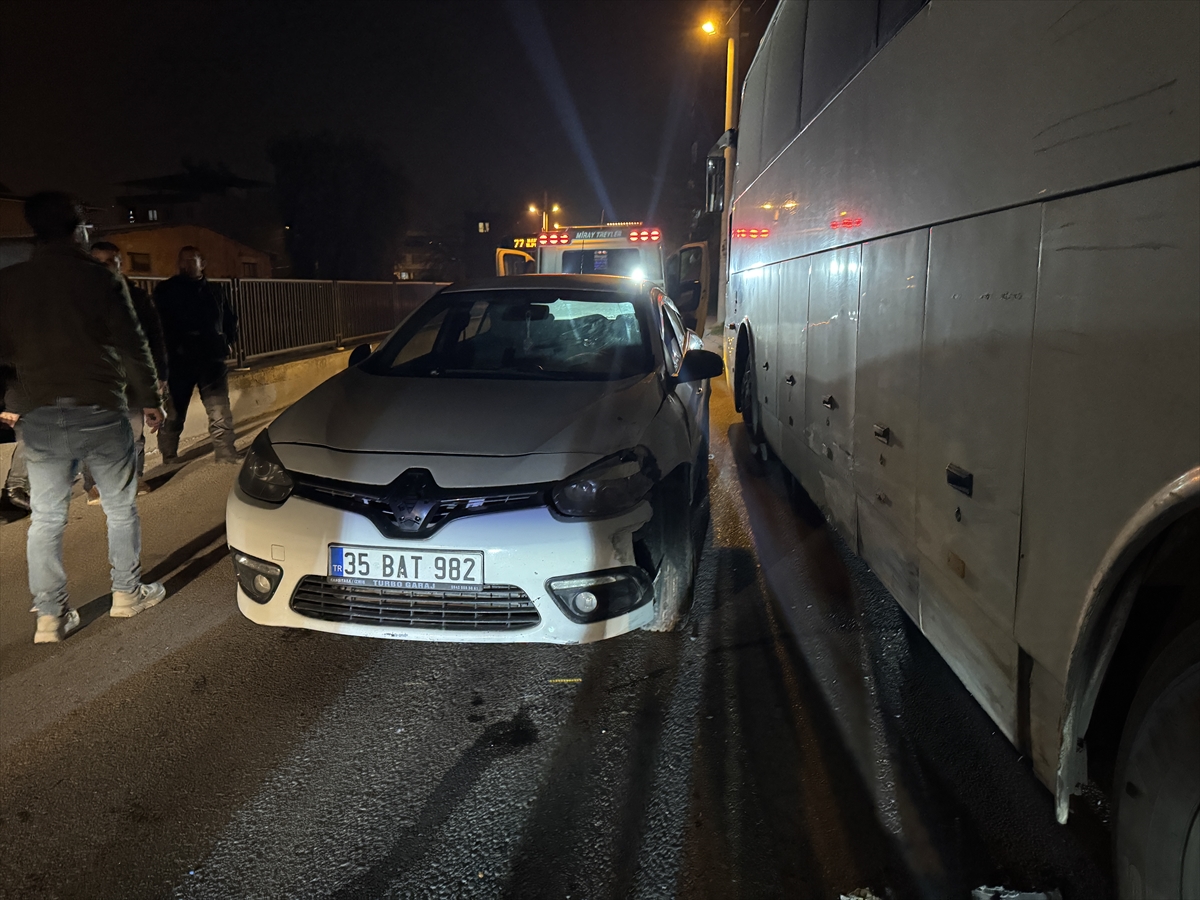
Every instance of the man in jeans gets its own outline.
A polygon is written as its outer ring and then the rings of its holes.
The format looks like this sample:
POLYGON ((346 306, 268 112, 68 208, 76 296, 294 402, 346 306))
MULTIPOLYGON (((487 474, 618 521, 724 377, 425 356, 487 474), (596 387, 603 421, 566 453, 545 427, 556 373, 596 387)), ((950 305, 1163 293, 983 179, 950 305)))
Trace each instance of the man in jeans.
POLYGON ((147 428, 155 432, 165 418, 153 362, 124 283, 79 247, 84 236, 82 206, 67 194, 45 191, 26 200, 25 216, 36 235, 37 247, 29 261, 0 270, 0 364, 16 371, 6 386, 5 409, 20 416, 17 425, 28 467, 32 516, 27 541, 29 581, 38 617, 34 643, 58 642, 79 625, 79 614, 70 607, 62 551, 72 484, 81 464, 86 462, 98 484, 107 521, 112 583, 111 617, 130 617, 160 602, 167 594, 161 583, 142 584, 140 523, 136 506, 136 462, 133 435, 127 414, 127 401, 143 411, 147 428))
POLYGON ((219 463, 237 463, 234 428, 229 398, 226 361, 236 337, 237 318, 229 298, 204 277, 205 262, 199 248, 185 245, 177 258, 179 274, 160 284, 153 295, 161 319, 171 366, 168 382, 171 404, 169 416, 159 436, 158 444, 165 464, 175 461, 187 411, 193 392, 198 388, 207 413, 215 460, 219 463))
MULTIPOLYGON (((130 293, 134 310, 148 343, 156 369, 160 391, 165 391, 168 374, 168 360, 160 317, 149 294, 122 274, 123 257, 118 246, 110 242, 100 240, 91 246, 91 255, 121 279, 130 293)), ((141 408, 131 407, 128 412, 135 440, 137 455, 138 495, 148 493, 150 489, 143 479, 145 464, 145 442, 143 414, 141 408)), ((83 471, 83 485, 89 506, 100 502, 99 492, 89 470, 85 464, 83 471)))

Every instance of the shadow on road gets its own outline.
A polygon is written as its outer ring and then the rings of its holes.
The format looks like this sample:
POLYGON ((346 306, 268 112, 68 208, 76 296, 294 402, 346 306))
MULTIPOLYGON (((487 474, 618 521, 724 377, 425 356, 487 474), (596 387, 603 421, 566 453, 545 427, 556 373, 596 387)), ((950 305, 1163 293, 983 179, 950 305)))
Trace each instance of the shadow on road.
POLYGON ((730 426, 728 436, 761 569, 770 597, 766 615, 778 620, 790 662, 779 661, 782 672, 795 671, 795 690, 800 691, 820 737, 836 754, 839 744, 858 772, 855 785, 838 784, 837 795, 852 819, 880 821, 901 851, 923 897, 964 896, 982 883, 1032 890, 1061 889, 1065 898, 1099 898, 1112 896, 1106 845, 1085 826, 1062 827, 1055 822, 1051 796, 1034 778, 1029 765, 1002 735, 929 642, 857 555, 830 529, 808 495, 777 459, 760 460, 740 423, 730 426))

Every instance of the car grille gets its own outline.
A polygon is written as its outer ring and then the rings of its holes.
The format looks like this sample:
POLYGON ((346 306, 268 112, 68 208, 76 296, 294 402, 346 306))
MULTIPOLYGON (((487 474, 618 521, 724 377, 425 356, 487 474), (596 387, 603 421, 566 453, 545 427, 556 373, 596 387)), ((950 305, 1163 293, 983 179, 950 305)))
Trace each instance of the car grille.
POLYGON ((421 628, 446 631, 507 631, 531 628, 541 621, 535 605, 523 591, 514 586, 488 585, 475 592, 448 592, 367 587, 334 583, 320 576, 305 576, 294 591, 290 604, 292 609, 305 616, 322 620, 361 624, 421 628))
POLYGON ((294 474, 296 496, 329 506, 361 514, 369 518, 381 533, 391 538, 426 537, 453 519, 465 516, 530 508, 544 505, 547 492, 545 484, 473 489, 441 489, 431 480, 397 503, 393 485, 363 485, 303 474, 294 474))

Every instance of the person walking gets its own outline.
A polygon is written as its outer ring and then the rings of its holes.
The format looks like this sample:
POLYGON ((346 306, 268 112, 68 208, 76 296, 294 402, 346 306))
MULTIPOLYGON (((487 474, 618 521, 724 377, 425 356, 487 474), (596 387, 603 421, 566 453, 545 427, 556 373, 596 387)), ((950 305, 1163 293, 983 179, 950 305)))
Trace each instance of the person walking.
MULTIPOLYGON (((148 343, 157 373, 159 392, 165 392, 168 373, 168 360, 160 317, 149 294, 122 274, 123 258, 119 247, 111 242, 99 241, 91 246, 91 256, 105 266, 123 281, 131 297, 134 310, 148 343)), ((137 453, 138 496, 147 493, 151 490, 144 480, 145 452, 144 418, 142 410, 134 406, 128 410, 137 453)), ((99 492, 89 468, 83 465, 83 485, 89 506, 100 503, 99 492)))
MULTIPOLYGON (((15 444, 14 451, 3 486, 2 495, 14 507, 29 511, 29 487, 27 470, 24 459, 24 448, 18 439, 15 444)), ((0 367, 0 428, 8 430, 14 429, 19 418, 17 414, 5 409, 2 395, 8 380, 15 374, 5 367, 0 367)))
POLYGON ((67 524, 71 487, 81 463, 86 462, 96 479, 108 525, 108 547, 112 581, 111 617, 130 617, 161 602, 167 594, 162 584, 142 582, 140 522, 136 504, 135 448, 126 402, 143 409, 146 426, 154 433, 165 419, 154 364, 124 282, 82 250, 84 216, 79 202, 63 192, 41 192, 25 201, 25 218, 35 233, 36 247, 30 260, 0 270, 0 363, 16 372, 6 385, 5 409, 18 415, 17 430, 24 447, 30 487, 31 521, 27 538, 28 580, 38 618, 33 643, 58 642, 80 625, 79 613, 70 606, 62 538, 67 524))
POLYGON ((237 317, 229 298, 209 282, 204 274, 205 262, 201 251, 193 246, 184 246, 177 255, 179 274, 161 283, 154 292, 154 302, 161 318, 170 365, 167 381, 170 404, 167 420, 159 435, 158 443, 165 464, 177 460, 179 441, 192 395, 197 388, 206 411, 215 460, 220 463, 237 463, 234 428, 229 398, 226 361, 237 334, 237 317))

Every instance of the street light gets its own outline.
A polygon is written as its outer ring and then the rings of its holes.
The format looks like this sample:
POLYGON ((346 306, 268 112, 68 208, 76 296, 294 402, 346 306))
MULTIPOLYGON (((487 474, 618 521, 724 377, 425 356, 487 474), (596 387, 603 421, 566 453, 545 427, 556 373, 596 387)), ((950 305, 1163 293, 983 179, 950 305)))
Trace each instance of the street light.
MULTIPOLYGON (((545 231, 549 230, 549 217, 550 213, 556 213, 560 212, 561 208, 557 203, 553 204, 548 203, 548 193, 543 196, 543 203, 540 209, 536 204, 530 204, 528 208, 529 213, 535 215, 540 214, 542 219, 541 231, 545 231)), ((556 222, 555 229, 559 227, 556 222)))
MULTIPOLYGON (((740 29, 740 0, 728 0, 732 10, 722 29, 711 19, 704 22, 700 27, 706 35, 714 36, 723 30, 727 37, 727 59, 725 109, 725 132, 722 140, 725 170, 720 253, 722 262, 728 260, 733 180, 736 157, 735 141, 730 139, 737 120, 737 98, 735 87, 737 76, 737 48, 740 29)), ((723 265, 718 280, 717 321, 722 324, 725 318, 727 286, 727 271, 723 265)))

